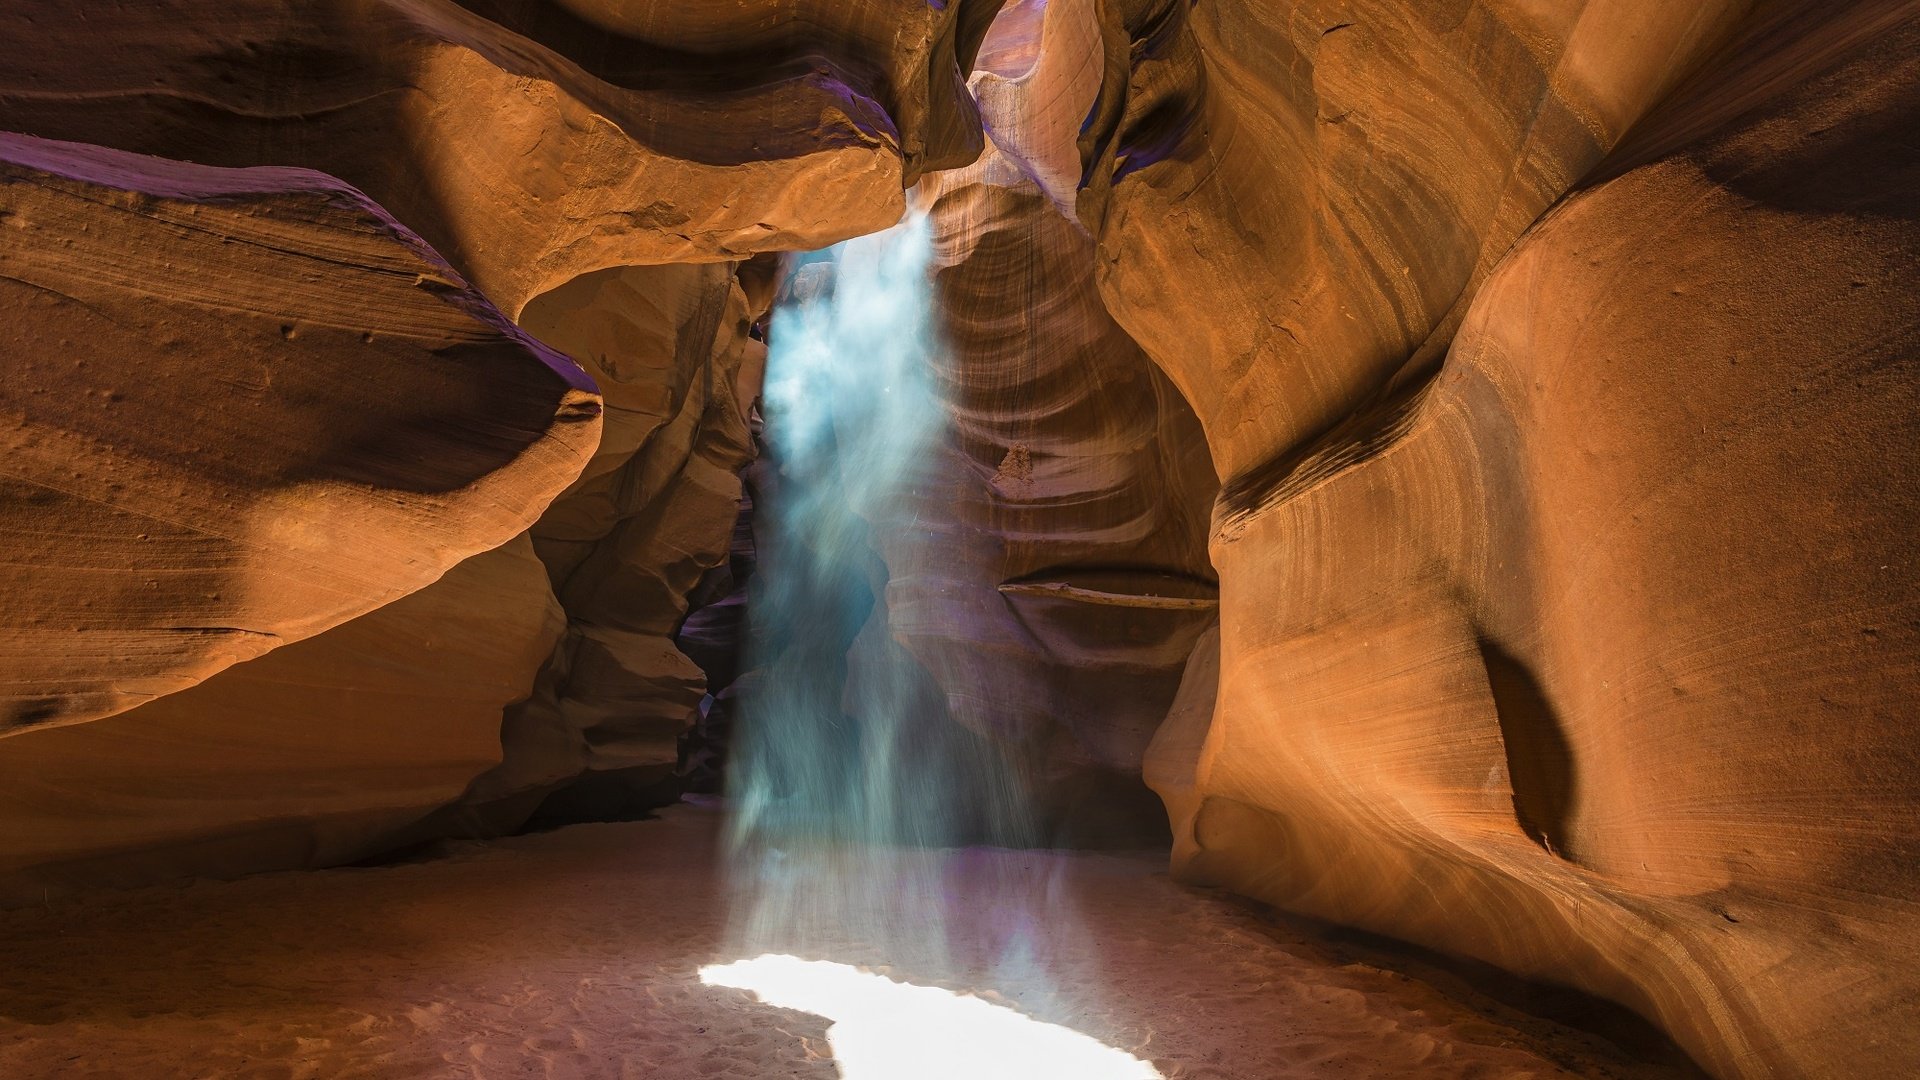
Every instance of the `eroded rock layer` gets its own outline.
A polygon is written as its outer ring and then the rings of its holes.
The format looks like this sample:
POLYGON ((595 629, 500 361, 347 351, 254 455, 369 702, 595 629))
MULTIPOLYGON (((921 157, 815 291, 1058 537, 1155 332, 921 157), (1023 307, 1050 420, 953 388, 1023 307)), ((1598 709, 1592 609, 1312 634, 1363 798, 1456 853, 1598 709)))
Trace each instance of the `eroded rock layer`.
POLYGON ((622 265, 723 259, 820 245, 890 225, 901 214, 901 188, 926 168, 962 164, 978 153, 980 127, 961 80, 994 3, 928 4, 910 0, 730 5, 454 0, 227 0, 215 6, 171 0, 117 10, 110 17, 58 0, 31 0, 0 11, 0 40, 18 42, 0 79, 0 127, 220 165, 297 165, 320 169, 360 187, 428 240, 506 313, 583 273, 622 265))
POLYGON ((1751 5, 1735 0, 1676 5, 1623 0, 1539 4, 1492 0, 1432 4, 1392 0, 1306 0, 1278 5, 1237 0, 1195 6, 1171 0, 1127 0, 1099 5, 1105 37, 1105 76, 1079 145, 1089 162, 1077 206, 1101 245, 1101 287, 1113 314, 1185 393, 1204 425, 1231 504, 1243 503, 1245 484, 1317 446, 1351 443, 1382 393, 1430 370, 1489 268, 1546 207, 1586 171, 1751 5))
MULTIPOLYGON (((760 361, 747 331, 771 289, 750 253, 816 246, 892 223, 906 182, 979 153, 980 125, 962 80, 996 4, 683 5, 355 0, 309 4, 238 0, 215 9, 159 3, 105 17, 76 6, 34 2, 0 11, 9 62, 0 78, 0 127, 201 162, 190 166, 82 146, 61 153, 151 176, 69 214, 9 213, 2 254, 75 279, 111 267, 141 310, 20 271, 34 302, 59 308, 9 343, 28 376, 8 382, 23 403, 72 410, 71 390, 110 424, 22 427, 35 494, 5 506, 9 529, 111 571, 83 580, 19 570, 20 717, 36 723, 93 717, 191 686, 221 668, 393 600, 529 525, 556 490, 568 489, 518 551, 509 588, 496 551, 429 591, 448 625, 488 626, 494 640, 447 652, 434 622, 383 608, 345 626, 405 658, 390 669, 318 647, 263 669, 251 664, 179 706, 135 708, 151 761, 189 777, 164 813, 122 756, 39 742, 19 760, 55 762, 54 792, 120 783, 127 793, 99 823, 150 815, 115 844, 55 821, 62 812, 27 794, 16 848, 0 852, 15 884, 52 863, 87 864, 90 881, 149 877, 347 859, 438 832, 513 827, 545 792, 579 774, 666 773, 701 697, 700 672, 670 644, 688 591, 725 552, 760 361), (63 381, 51 376, 92 318, 147 335, 101 372, 63 381), (344 795, 328 809, 244 780, 247 769, 309 775, 286 761, 308 738, 330 738, 323 779, 290 781, 293 794, 335 782, 344 795), (509 324, 523 320, 570 351, 613 393, 612 421, 602 433, 589 377, 509 324), (266 731, 230 760, 202 741, 245 708, 266 731), (308 691, 314 664, 382 689, 337 700, 308 691), (75 649, 20 636, 78 628, 114 641, 75 649), (157 525, 122 513, 120 502, 178 509, 157 525), (402 699, 425 740, 390 731, 402 699), (107 537, 89 553, 62 520, 107 537), (525 578, 526 551, 537 550, 549 582, 525 578), (56 430, 105 445, 48 446, 56 430), (335 826, 365 810, 359 833, 335 826)), ((118 727, 83 742, 107 747, 118 727)))
POLYGON ((991 145, 980 163, 923 184, 934 230, 936 328, 935 382, 948 422, 928 474, 891 527, 877 530, 891 633, 927 671, 955 721, 1011 747, 1043 796, 1043 811, 1073 831, 1124 832, 1125 792, 1137 789, 1142 751, 1164 714, 1196 636, 1214 617, 1214 579, 1204 550, 1205 516, 1216 487, 1194 417, 1173 389, 1106 312, 1094 287, 1093 243, 1017 161, 991 145))
POLYGON ((1920 430, 1920 157, 1920 19, 1911 0, 1207 0, 1021 0, 948 3, 866 0, 691 5, 660 0, 168 0, 114 9, 32 0, 0 9, 1 153, 0 548, 0 903, 71 884, 342 861, 409 839, 512 826, 583 774, 630 803, 668 772, 705 687, 674 641, 691 590, 728 554, 772 288, 768 258, 893 225, 919 180, 937 232, 938 377, 949 420, 925 482, 856 568, 878 603, 809 642, 829 664, 899 664, 939 730, 1007 752, 1049 798, 1111 814, 1141 765, 1174 822, 1176 871, 1294 909, 1587 988, 1640 1010, 1721 1076, 1893 1076, 1919 1058, 1920 769, 1911 734, 1920 681, 1920 430))
POLYGON ((211 169, 80 145, 0 135, 0 301, 7 305, 6 378, 0 381, 6 467, 0 574, 0 735, 105 716, 186 688, 228 666, 317 633, 426 585, 463 557, 498 545, 526 527, 585 461, 599 433, 599 398, 578 366, 517 330, 418 239, 352 187, 304 169, 211 169))
POLYGON ((215 675, 202 683, 118 715, 10 739, 0 757, 0 904, 33 903, 70 888, 199 874, 338 865, 385 850, 402 838, 425 839, 408 826, 450 802, 501 760, 501 709, 523 698, 552 652, 565 624, 525 535, 463 562, 430 586, 335 628, 215 675))
POLYGON ((676 794, 657 789, 677 764, 679 739, 696 720, 706 684, 701 670, 674 642, 689 596, 707 571, 726 560, 741 493, 739 474, 753 456, 747 413, 759 393, 766 351, 750 330, 770 302, 770 264, 632 267, 586 276, 535 300, 522 319, 527 328, 581 358, 608 395, 606 436, 592 463, 531 530, 569 623, 565 639, 531 699, 511 710, 505 725, 506 761, 478 783, 466 802, 511 826, 534 799, 569 781, 581 789, 581 814, 597 817, 627 815, 676 794))
POLYGON ((672 799, 677 735, 692 723, 703 689, 699 673, 669 640, 693 581, 723 554, 747 443, 739 402, 757 395, 762 346, 747 337, 746 295, 731 265, 709 264, 625 269, 587 277, 530 304, 522 322, 579 357, 606 391, 602 439, 580 475, 527 534, 459 564, 429 587, 306 641, 114 718, 24 737, 0 761, 0 785, 11 793, 0 815, 0 903, 36 901, 49 890, 177 875, 339 864, 418 840, 511 831, 559 787, 606 774, 620 777, 575 808, 585 816, 616 816, 672 799))
POLYGON ((1105 90, 1112 126, 1090 129, 1097 177, 1079 205, 1099 231, 1108 305, 1192 399, 1225 482, 1211 544, 1222 587, 1218 664, 1199 656, 1147 769, 1176 819, 1179 873, 1303 911, 1591 989, 1642 1011, 1721 1076, 1843 1076, 1896 1074, 1920 1055, 1910 1024, 1920 928, 1920 761, 1913 756, 1911 703, 1920 687, 1920 591, 1914 586, 1920 335, 1918 158, 1889 134, 1920 124, 1920 26, 1909 5, 1579 5, 1552 20, 1517 5, 1296 4, 1277 12, 1231 3, 1128 13, 1107 27, 1129 59, 1105 90), (1515 242, 1520 230, 1695 64, 1703 65, 1581 186, 1515 242), (1732 38, 1706 32, 1744 14, 1732 38))

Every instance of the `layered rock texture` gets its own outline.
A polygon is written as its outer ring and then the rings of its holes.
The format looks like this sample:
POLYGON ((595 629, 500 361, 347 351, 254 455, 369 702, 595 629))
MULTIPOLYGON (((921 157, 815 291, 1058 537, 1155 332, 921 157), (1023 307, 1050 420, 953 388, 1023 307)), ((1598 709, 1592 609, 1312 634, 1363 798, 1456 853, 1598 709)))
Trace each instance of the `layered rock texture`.
POLYGON ((6 339, 11 475, 0 518, 10 549, 0 641, 9 820, 0 847, 0 891, 20 900, 72 884, 336 863, 441 834, 509 829, 579 776, 613 776, 619 799, 657 799, 702 696, 701 672, 670 644, 690 590, 726 552, 763 350, 748 332, 771 300, 771 265, 752 253, 817 246, 893 223, 921 173, 973 160, 983 140, 963 79, 993 4, 745 5, 693 13, 676 4, 239 3, 101 12, 53 2, 10 5, 1 15, 0 129, 20 131, 0 144, 0 287, 20 313, 6 339))
POLYGON ((224 668, 317 633, 428 584, 460 559, 506 541, 533 521, 549 494, 580 469, 599 434, 599 400, 592 383, 573 363, 517 330, 424 244, 359 192, 319 173, 290 169, 215 169, 22 136, 0 136, 0 290, 11 313, 6 332, 4 569, 0 569, 0 736, 110 715, 194 685, 224 668))
POLYGON ((524 697, 564 631, 564 616, 547 589, 544 569, 525 536, 459 564, 436 582, 375 611, 120 715, 10 739, 0 756, 0 903, 35 903, 71 887, 255 870, 339 865, 420 836, 404 828, 461 797, 475 777, 502 763, 501 710, 524 697))
MULTIPOLYGON (((979 163, 922 185, 934 229, 935 296, 941 345, 935 360, 937 394, 947 409, 947 428, 928 479, 900 509, 900 527, 879 530, 890 632, 930 675, 953 719, 1012 748, 1030 775, 1046 819, 1075 839, 1120 835, 1142 823, 1127 816, 1146 745, 1165 714, 1195 639, 1215 617, 1215 586, 1205 549, 1206 515, 1217 488, 1194 415, 1169 383, 1105 311, 1094 285, 1094 245, 1019 161, 991 145, 979 163)), ((1158 831, 1160 809, 1144 803, 1158 831)))
POLYGON ((1099 237, 1107 306, 1192 400, 1224 483, 1211 541, 1222 590, 1218 664, 1200 657, 1149 766, 1177 820, 1179 873, 1303 911, 1585 987, 1641 1010, 1720 1075, 1849 1076, 1897 1074, 1920 1055, 1913 1018, 1920 765, 1912 752, 1915 634, 1916 157, 1891 134, 1920 122, 1919 28, 1910 5, 1508 5, 1109 5, 1107 70, 1080 212, 1099 237))
POLYGON ((534 296, 596 269, 812 247, 893 224, 904 206, 901 189, 929 167, 963 164, 977 154, 980 128, 960 75, 994 10, 991 3, 920 4, 917 0, 689 5, 672 0, 620 3, 585 0, 339 0, 225 0, 216 6, 173 0, 102 15, 84 5, 28 0, 0 12, 0 40, 18 43, 0 80, 0 123, 15 130, 220 165, 288 164, 316 168, 355 184, 426 239, 510 316, 534 296))
POLYGON ((680 737, 693 725, 706 687, 703 673, 672 639, 705 572, 725 561, 741 494, 739 474, 753 455, 747 417, 764 369, 765 347, 749 333, 770 302, 771 266, 701 264, 622 268, 585 276, 534 301, 522 324, 582 360, 607 394, 606 431, 597 454, 574 484, 557 498, 530 533, 568 618, 567 635, 532 698, 509 713, 503 732, 508 757, 501 770, 478 781, 468 801, 478 806, 505 799, 490 815, 509 824, 522 816, 528 797, 585 774, 586 811, 598 817, 646 807, 678 762, 680 737))
POLYGON ((935 374, 947 419, 924 482, 875 536, 869 630, 826 651, 910 664, 930 717, 1011 759, 1070 836, 1137 835, 1143 781, 1164 801, 1179 877, 1603 995, 1648 1017, 1721 1077, 1890 1077, 1920 1061, 1920 771, 1913 702, 1920 699, 1920 152, 1920 12, 1910 0, 846 0, 690 4, 653 0, 172 0, 117 8, 28 0, 0 10, 0 352, 0 903, 77 885, 351 861, 416 839, 513 828, 537 812, 620 815, 670 796, 681 737, 730 678, 753 532, 740 500, 780 254, 892 226, 913 198, 935 229, 935 374))

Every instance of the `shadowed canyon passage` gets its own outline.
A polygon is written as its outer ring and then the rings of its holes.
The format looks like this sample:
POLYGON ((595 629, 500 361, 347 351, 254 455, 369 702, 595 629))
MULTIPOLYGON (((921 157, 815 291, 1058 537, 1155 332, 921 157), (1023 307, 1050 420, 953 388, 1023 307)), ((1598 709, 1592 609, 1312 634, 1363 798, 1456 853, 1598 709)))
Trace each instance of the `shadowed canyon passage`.
POLYGON ((0 14, 0 781, 0 1071, 9 1076, 1157 1076, 1874 1077, 1920 1069, 1920 150, 1920 4, 1909 0, 740 0, 215 0, 126 6, 22 0, 0 14))

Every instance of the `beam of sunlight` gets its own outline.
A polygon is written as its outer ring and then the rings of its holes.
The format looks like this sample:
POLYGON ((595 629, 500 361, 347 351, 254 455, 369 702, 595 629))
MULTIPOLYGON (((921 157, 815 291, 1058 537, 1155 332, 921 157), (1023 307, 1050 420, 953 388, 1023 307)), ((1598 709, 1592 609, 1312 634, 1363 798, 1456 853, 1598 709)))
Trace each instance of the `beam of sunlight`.
POLYGON ((755 532, 761 561, 751 595, 747 669, 727 777, 735 843, 940 845, 987 837, 1002 843, 1026 842, 1031 832, 1023 792, 996 745, 952 721, 940 683, 891 635, 887 599, 890 572, 940 557, 916 507, 930 495, 932 464, 948 436, 947 404, 934 383, 932 358, 942 346, 933 311, 933 228, 926 212, 915 210, 890 230, 796 258, 772 323, 765 394, 767 462, 756 498, 755 532))
POLYGON ((1031 849, 1039 839, 1017 741, 989 736, 958 721, 935 670, 949 658, 910 650, 896 638, 888 601, 915 603, 912 589, 890 593, 889 582, 937 566, 954 538, 937 509, 956 477, 949 403, 934 375, 943 343, 935 303, 935 239, 928 212, 915 210, 891 230, 793 258, 772 323, 764 403, 766 456, 756 475, 754 530, 759 563, 750 594, 748 647, 728 767, 729 942, 725 956, 761 958, 702 970, 708 982, 754 990, 767 1002, 828 1016, 835 1057, 848 1080, 937 1077, 1125 1080, 1159 1075, 1118 1049, 979 999, 792 955, 837 956, 947 985, 1000 987, 1037 1012, 1086 1007, 1102 988, 1056 977, 1063 959, 1089 955, 1075 903, 1057 879, 1057 862, 992 855, 992 849, 1031 849))
POLYGON ((899 982, 844 964, 770 954, 726 964, 704 966, 698 973, 703 984, 751 991, 765 1004, 815 1014, 832 1021, 826 1035, 842 1080, 981 1080, 1161 1080, 1161 1074, 1148 1063, 1086 1035, 975 997, 934 987, 899 982))
POLYGON ((954 803, 947 755, 926 753, 929 729, 938 722, 915 696, 914 671, 884 635, 886 567, 874 550, 874 532, 914 527, 900 516, 945 428, 945 412, 931 385, 928 354, 938 346, 931 316, 931 225, 918 211, 890 230, 799 258, 772 324, 765 397, 770 474, 756 529, 761 561, 750 602, 749 667, 759 673, 745 688, 729 773, 736 840, 780 838, 860 844, 934 839, 954 803))

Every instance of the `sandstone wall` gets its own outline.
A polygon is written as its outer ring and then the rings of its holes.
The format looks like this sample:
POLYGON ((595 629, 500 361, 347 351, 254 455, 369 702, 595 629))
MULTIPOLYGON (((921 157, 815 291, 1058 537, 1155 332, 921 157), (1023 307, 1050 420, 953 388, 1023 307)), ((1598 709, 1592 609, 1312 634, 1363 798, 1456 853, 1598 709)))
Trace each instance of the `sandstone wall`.
POLYGON ((725 561, 741 494, 740 472, 754 456, 747 418, 765 370, 765 346, 749 334, 770 300, 770 268, 750 266, 744 284, 729 263, 624 268, 587 275, 529 304, 521 322, 531 331, 582 359, 607 394, 607 438, 580 478, 556 499, 530 533, 568 618, 567 635, 533 697, 510 712, 503 730, 508 759, 498 771, 480 779, 466 801, 477 808, 505 799, 494 813, 510 826, 532 797, 588 773, 602 788, 582 810, 596 814, 630 813, 674 796, 659 787, 675 770, 679 738, 694 724, 707 681, 673 640, 691 594, 707 571, 725 561))
MULTIPOLYGON (((1207 510, 1217 489, 1197 423, 1181 398, 1107 313, 1095 288, 1093 243, 1018 161, 992 145, 980 162, 923 184, 934 229, 936 327, 935 391, 947 410, 947 430, 935 450, 929 477, 879 537, 890 631, 932 678, 954 720, 1011 748, 1034 782, 1042 814, 1072 835, 1120 835, 1143 824, 1126 818, 1147 742, 1163 717, 1194 639, 1214 617, 1215 587, 1204 546, 1207 510)), ((988 46, 1014 21, 1003 17, 988 46)))
POLYGON ((904 208, 900 190, 927 167, 965 163, 979 150, 978 122, 960 80, 994 2, 928 5, 902 0, 707 6, 668 0, 623 4, 537 0, 219 0, 158 0, 101 14, 63 0, 25 0, 0 11, 0 40, 20 43, 0 77, 0 128, 219 165, 289 164, 317 168, 359 187, 428 241, 500 308, 515 317, 527 300, 586 272, 624 265, 716 260, 817 246, 891 225, 904 208))
POLYGON ((310 636, 427 585, 460 559, 503 543, 525 527, 585 460, 599 434, 599 395, 573 363, 521 333, 418 239, 355 189, 307 169, 214 169, 27 136, 0 136, 0 296, 8 305, 4 380, 5 498, 1 504, 0 735, 27 737, 49 725, 97 719, 181 690, 231 665, 310 636))
POLYGON ((1604 994, 1652 1018, 1718 1075, 1890 1076, 1920 1055, 1912 1036, 1920 781, 1910 735, 1920 664, 1915 615, 1916 157, 1892 135, 1920 120, 1919 27, 1910 4, 1587 5, 1103 5, 1108 63, 1080 213, 1098 235, 1107 306, 1192 400, 1223 482, 1210 547, 1222 588, 1218 668, 1200 656, 1147 769, 1174 814, 1181 876, 1604 994))
POLYGON ((79 144, 9 136, 1 255, 25 311, 6 346, 21 490, 0 507, 0 525, 25 558, 13 569, 0 652, 17 723, 35 725, 0 749, 0 767, 20 781, 0 855, 0 884, 16 899, 50 887, 339 862, 433 835, 514 827, 550 791, 582 773, 661 777, 701 694, 699 673, 669 642, 689 590, 726 549, 760 358, 747 326, 767 305, 771 283, 752 253, 819 245, 892 223, 914 178, 977 155, 981 133, 962 79, 996 4, 680 5, 401 0, 237 1, 115 9, 33 1, 0 11, 0 127, 79 144), (508 323, 509 315, 576 355, 578 366, 508 323), (108 727, 47 728, 123 710, 108 727), (347 621, 280 656, 251 657, 347 621))
POLYGON ((1888 1076, 1913 1059, 1920 766, 1910 740, 1920 663, 1915 604, 1917 256, 1920 16, 1908 0, 1287 0, 1016 0, 935 5, 886 0, 720 5, 600 0, 172 0, 115 9, 33 0, 0 9, 0 192, 0 298, 6 299, 0 656, 0 900, 73 884, 344 861, 410 838, 510 826, 583 773, 641 799, 699 707, 701 675, 671 644, 689 591, 726 553, 762 352, 751 329, 772 299, 764 253, 818 246, 894 223, 919 179, 936 224, 949 429, 922 495, 897 509, 940 543, 873 552, 885 608, 857 648, 912 660, 931 708, 1016 753, 1056 793, 1145 773, 1167 803, 1180 875, 1606 995, 1645 1013, 1722 1076, 1888 1076))
POLYGON ((564 618, 546 585, 545 572, 524 534, 498 549, 467 559, 429 586, 323 633, 222 672, 184 690, 109 718, 18 736, 0 752, 0 904, 33 903, 71 888, 183 876, 336 865, 382 851, 416 821, 462 796, 476 776, 501 763, 501 709, 524 697, 563 632, 564 618))

